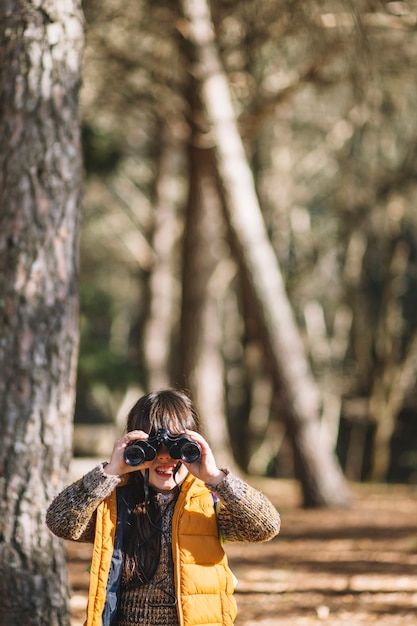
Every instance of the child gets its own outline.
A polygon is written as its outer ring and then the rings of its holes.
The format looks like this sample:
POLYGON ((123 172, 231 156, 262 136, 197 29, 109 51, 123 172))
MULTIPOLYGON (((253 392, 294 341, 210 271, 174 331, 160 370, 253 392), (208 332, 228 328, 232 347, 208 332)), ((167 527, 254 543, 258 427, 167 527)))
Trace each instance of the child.
POLYGON ((128 416, 126 434, 117 441, 109 463, 102 463, 59 494, 50 505, 45 521, 53 533, 65 539, 94 542, 86 626, 194 626, 201 625, 224 626, 233 624, 236 616, 233 577, 221 544, 225 541, 261 542, 269 540, 279 533, 280 518, 272 504, 263 495, 226 469, 219 469, 209 445, 199 433, 195 411, 188 396, 176 390, 167 389, 145 395, 136 402, 128 416))

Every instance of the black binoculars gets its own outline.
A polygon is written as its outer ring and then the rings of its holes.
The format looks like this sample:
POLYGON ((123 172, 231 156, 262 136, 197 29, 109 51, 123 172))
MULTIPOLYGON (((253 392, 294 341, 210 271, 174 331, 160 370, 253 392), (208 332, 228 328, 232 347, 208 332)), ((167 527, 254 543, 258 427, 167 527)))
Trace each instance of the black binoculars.
POLYGON ((124 453, 124 458, 126 463, 131 466, 138 466, 146 461, 150 461, 154 459, 160 447, 166 445, 170 455, 173 459, 182 460, 188 463, 192 463, 198 460, 201 455, 201 450, 199 445, 195 442, 191 440, 189 436, 183 433, 177 434, 172 434, 169 430, 163 429, 159 429, 155 435, 151 436, 146 440, 138 440, 134 441, 127 446, 124 453))

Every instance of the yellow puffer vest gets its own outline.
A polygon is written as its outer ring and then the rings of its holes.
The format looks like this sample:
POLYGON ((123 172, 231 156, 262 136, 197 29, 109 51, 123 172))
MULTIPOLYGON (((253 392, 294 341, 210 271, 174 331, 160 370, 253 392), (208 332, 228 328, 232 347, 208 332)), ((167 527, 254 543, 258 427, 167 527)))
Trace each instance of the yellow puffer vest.
MULTIPOLYGON (((233 595, 234 587, 233 576, 228 566, 227 557, 219 541, 216 514, 212 495, 203 482, 190 475, 185 480, 175 507, 172 525, 172 544, 176 595, 178 599, 178 616, 180 626, 232 626, 236 616, 236 605, 233 595)), ((102 622, 101 617, 105 601, 107 582, 113 551, 117 515, 116 496, 115 490, 109 497, 100 504, 97 510, 96 532, 91 566, 89 595, 86 621, 84 626, 101 626, 102 622)))

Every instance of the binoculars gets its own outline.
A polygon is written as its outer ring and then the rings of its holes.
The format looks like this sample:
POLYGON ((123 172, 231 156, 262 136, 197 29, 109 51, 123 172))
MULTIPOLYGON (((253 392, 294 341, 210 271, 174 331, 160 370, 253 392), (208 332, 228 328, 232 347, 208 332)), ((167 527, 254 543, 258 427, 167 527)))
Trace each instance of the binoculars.
POLYGON ((146 461, 150 461, 154 459, 160 447, 164 445, 168 450, 171 458, 178 460, 182 460, 188 463, 192 463, 198 460, 201 455, 201 450, 199 445, 195 442, 191 440, 189 436, 183 433, 179 434, 172 434, 169 430, 163 429, 159 429, 155 435, 151 436, 146 440, 140 440, 134 441, 127 446, 124 453, 124 458, 126 463, 131 466, 138 466, 146 461))

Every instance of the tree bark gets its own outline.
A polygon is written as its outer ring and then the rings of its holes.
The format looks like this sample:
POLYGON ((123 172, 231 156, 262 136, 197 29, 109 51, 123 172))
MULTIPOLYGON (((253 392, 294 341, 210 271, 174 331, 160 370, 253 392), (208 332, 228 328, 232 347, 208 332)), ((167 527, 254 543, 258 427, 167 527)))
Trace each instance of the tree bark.
POLYGON ((155 220, 153 226, 153 250, 155 258, 151 273, 149 289, 150 293, 149 316, 145 331, 144 352, 147 367, 148 389, 157 389, 168 386, 171 382, 171 361, 173 329, 178 323, 178 305, 177 295, 179 289, 174 271, 176 264, 176 247, 180 231, 178 220, 178 207, 180 195, 178 179, 181 158, 180 153, 181 143, 167 126, 162 134, 162 148, 156 192, 155 220))
POLYGON ((375 370, 369 402, 369 414, 371 422, 375 427, 369 477, 373 481, 381 482, 386 480, 389 470, 391 458, 391 441, 395 428, 396 418, 404 403, 406 396, 415 384, 417 367, 416 363, 417 343, 417 332, 410 337, 405 354, 401 348, 401 343, 403 336, 403 320, 401 306, 398 300, 397 281, 406 274, 410 251, 408 247, 401 243, 394 247, 390 264, 388 279, 386 281, 380 308, 380 319, 377 329, 376 350, 377 366, 375 370))
POLYGON ((64 544, 51 535, 44 522, 45 511, 54 493, 63 486, 71 455, 72 423, 78 338, 77 262, 79 214, 82 174, 79 137, 78 98, 83 31, 81 10, 78 2, 28 3, 17 0, 2 0, 0 4, 0 64, 2 68, 0 87, 0 135, 2 144, 0 154, 0 196, 2 210, 0 220, 0 426, 1 430, 0 467, 0 618, 2 626, 68 626, 70 622, 64 544))
POLYGON ((250 286, 264 332, 265 346, 269 354, 272 371, 275 380, 285 398, 287 426, 293 445, 296 465, 304 496, 304 505, 309 506, 324 506, 347 505, 348 493, 341 470, 332 452, 320 435, 320 420, 318 392, 307 361, 301 339, 287 295, 276 257, 267 235, 252 176, 237 127, 228 85, 217 51, 209 6, 206 0, 182 0, 181 4, 184 15, 188 22, 187 28, 183 27, 183 33, 194 46, 196 65, 192 67, 201 84, 201 95, 211 129, 212 138, 217 159, 218 172, 221 183, 226 215, 235 243, 241 271, 245 274, 250 286))
POLYGON ((222 297, 235 270, 232 260, 223 259, 222 253, 225 243, 224 222, 217 187, 213 155, 204 145, 204 132, 194 122, 201 117, 195 84, 193 80, 188 95, 192 121, 189 145, 189 175, 190 185, 185 220, 183 263, 183 290, 181 324, 181 347, 180 352, 182 359, 179 378, 191 391, 201 419, 203 430, 214 450, 219 463, 231 467, 235 465, 231 450, 225 413, 224 380, 224 370, 221 352, 223 338, 219 308, 222 297))

